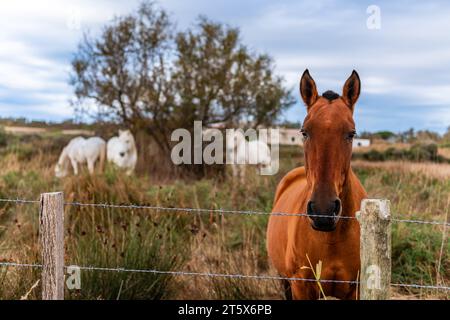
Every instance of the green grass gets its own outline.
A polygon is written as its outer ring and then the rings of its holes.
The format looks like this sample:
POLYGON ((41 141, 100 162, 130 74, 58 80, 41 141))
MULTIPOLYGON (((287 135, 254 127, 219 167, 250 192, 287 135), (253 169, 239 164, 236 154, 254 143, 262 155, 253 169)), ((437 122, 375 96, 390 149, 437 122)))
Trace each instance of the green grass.
MULTIPOLYGON (((381 171, 377 169, 356 169, 356 173, 361 179, 370 197, 377 198, 388 198, 391 202, 391 214, 394 218, 403 219, 448 222, 450 183, 449 179, 440 179, 427 176, 423 174, 417 174, 395 171, 381 171)), ((449 258, 450 246, 448 239, 448 233, 443 226, 402 222, 392 222, 392 283, 408 283, 448 285, 450 277, 450 262, 449 258)), ((449 296, 442 292, 432 292, 438 295, 449 296)), ((417 294, 421 290, 408 290, 409 292, 417 294)))
MULTIPOLYGON (((175 212, 135 209, 113 209, 67 206, 65 216, 66 264, 103 267, 137 269, 179 270, 201 272, 254 274, 270 274, 265 246, 266 216, 220 215, 216 213, 190 214, 175 212)), ((283 175, 301 162, 301 155, 290 149, 281 149, 281 170, 274 178, 250 174, 245 183, 207 179, 196 181, 174 180, 161 185, 150 176, 126 176, 114 167, 108 167, 104 175, 91 177, 86 174, 61 180, 53 178, 53 165, 59 155, 51 150, 58 149, 49 141, 44 140, 39 142, 47 146, 48 153, 34 153, 30 159, 20 157, 20 151, 3 151, 5 156, 0 159, 0 197, 38 199, 41 192, 64 190, 66 201, 77 201, 86 203, 147 204, 154 206, 266 211, 270 213, 276 185, 283 175)), ((102 271, 82 271, 82 285, 79 291, 65 291, 68 299, 164 299, 183 298, 240 299, 282 298, 279 282, 235 279, 178 276, 102 271)), ((449 209, 450 181, 401 171, 354 168, 371 198, 390 198, 393 216, 397 218, 444 221, 449 209)), ((441 226, 393 223, 393 249, 392 282, 415 283, 448 285, 450 277, 449 244, 441 226)), ((1 203, 0 208, 0 259, 27 263, 40 262, 40 252, 38 245, 38 209, 36 205, 18 205, 1 203)), ((0 268, 0 299, 17 299, 24 295, 40 277, 39 270, 20 268, 0 268)), ((399 290, 404 294, 418 294, 422 297, 450 298, 446 292, 410 290, 399 290)), ((29 299, 39 299, 39 285, 29 295, 29 299)))
MULTIPOLYGON (((67 237, 67 252, 70 259, 70 264, 81 266, 94 266, 109 268, 120 268, 141 270, 152 269, 166 271, 179 270, 188 253, 179 249, 185 248, 182 237, 177 231, 171 230, 173 219, 162 217, 149 219, 141 214, 128 212, 131 216, 124 219, 122 212, 100 213, 100 217, 91 217, 92 222, 88 225, 81 219, 71 224, 74 229, 79 229, 79 232, 72 231, 67 237)), ((171 275, 164 275, 148 273, 97 271, 82 271, 82 289, 78 291, 66 290, 70 298, 91 299, 95 297, 103 299, 158 299, 171 298, 175 289, 171 275)), ((98 212, 85 213, 78 212, 82 215, 98 215, 98 212)))

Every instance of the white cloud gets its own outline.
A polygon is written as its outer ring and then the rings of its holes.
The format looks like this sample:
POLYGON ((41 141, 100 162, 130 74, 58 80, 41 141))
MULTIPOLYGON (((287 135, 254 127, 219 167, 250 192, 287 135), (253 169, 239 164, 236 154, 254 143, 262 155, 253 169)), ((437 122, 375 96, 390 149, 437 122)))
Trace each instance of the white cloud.
MULTIPOLYGON (((296 97, 299 78, 305 68, 309 68, 321 92, 330 89, 340 92, 343 83, 353 68, 358 70, 363 83, 364 106, 368 108, 375 105, 382 111, 386 103, 400 107, 408 105, 424 106, 416 109, 417 115, 412 125, 421 125, 420 120, 434 125, 439 122, 443 128, 450 124, 448 108, 450 104, 450 40, 450 4, 443 1, 424 2, 416 1, 377 1, 381 11, 381 30, 370 30, 366 29, 367 5, 359 1, 340 2, 333 0, 308 1, 230 0, 225 2, 165 0, 160 2, 179 23, 181 29, 191 24, 199 14, 205 14, 213 19, 241 27, 243 42, 255 51, 268 53, 275 58, 277 72, 285 77, 289 87, 293 87, 296 97)), ((128 13, 137 7, 139 0, 124 1, 50 0, 33 1, 17 0, 0 2, 0 102, 0 113, 14 111, 7 106, 14 106, 18 115, 33 114, 30 110, 51 113, 54 107, 54 114, 69 116, 72 111, 67 102, 72 96, 72 88, 67 84, 70 59, 84 30, 89 29, 95 33, 116 15, 128 13), (19 102, 25 98, 28 102, 21 107, 19 102), (31 103, 31 99, 36 99, 36 104, 31 103), (76 28, 78 21, 82 29, 76 28)), ((380 110, 374 110, 373 121, 379 121, 380 110)))
POLYGON ((125 13, 136 8, 138 1, 109 1, 103 0, 94 2, 88 1, 63 1, 49 0, 33 1, 17 0, 15 1, 2 1, 0 5, 0 68, 0 116, 23 115, 35 117, 41 115, 54 119, 72 117, 72 109, 68 103, 73 94, 72 89, 68 83, 71 55, 75 50, 84 30, 90 29, 96 32, 116 15, 125 13), (26 103, 21 104, 25 99, 26 103))

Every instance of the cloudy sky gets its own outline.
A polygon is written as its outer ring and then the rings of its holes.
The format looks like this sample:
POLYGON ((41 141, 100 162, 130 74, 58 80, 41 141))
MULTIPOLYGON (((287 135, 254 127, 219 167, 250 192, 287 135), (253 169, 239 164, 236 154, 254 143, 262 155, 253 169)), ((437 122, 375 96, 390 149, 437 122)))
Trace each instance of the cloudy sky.
MULTIPOLYGON (((280 1, 258 0, 162 0, 158 3, 169 12, 180 30, 190 26, 198 15, 203 14, 215 20, 240 27, 243 42, 256 51, 270 54, 275 60, 277 73, 282 75, 298 100, 298 80, 304 69, 308 68, 315 79, 320 92, 330 89, 341 93, 342 84, 354 68, 359 72, 362 82, 362 94, 355 113, 358 130, 385 130, 402 131, 411 127, 444 132, 450 123, 450 1, 352 1, 317 0, 313 1, 285 0, 280 1), (374 13, 370 5, 376 5, 380 10, 380 24, 371 24, 374 13)), ((33 119, 60 120, 72 117, 73 113, 68 101, 74 94, 68 83, 71 58, 83 33, 87 30, 95 34, 116 15, 130 12, 140 4, 138 0, 114 1, 56 0, 0 1, 0 116, 23 116, 33 119)), ((305 115, 304 107, 299 101, 284 116, 290 120, 301 121, 305 115)))

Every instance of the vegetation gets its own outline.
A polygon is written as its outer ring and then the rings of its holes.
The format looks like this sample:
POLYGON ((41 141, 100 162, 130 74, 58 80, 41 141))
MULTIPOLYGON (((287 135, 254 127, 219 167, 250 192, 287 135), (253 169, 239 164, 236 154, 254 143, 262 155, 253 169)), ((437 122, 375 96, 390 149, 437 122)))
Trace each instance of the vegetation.
POLYGON ((381 161, 394 160, 413 161, 418 162, 429 161, 441 163, 446 162, 450 162, 450 159, 448 159, 438 153, 438 145, 434 143, 424 144, 417 143, 406 149, 398 149, 394 147, 390 147, 383 151, 377 150, 372 148, 368 150, 360 151, 357 150, 353 155, 353 159, 361 159, 371 161, 381 161))
POLYGON ((100 123, 84 123, 79 121, 75 121, 71 119, 56 122, 50 121, 32 120, 25 118, 0 117, 0 126, 12 126, 36 128, 41 128, 43 127, 50 131, 57 131, 63 129, 84 129, 93 130, 97 129, 100 123))
MULTIPOLYGON (((281 171, 275 176, 259 176, 249 171, 245 183, 234 181, 226 175, 210 175, 202 180, 186 179, 186 175, 174 175, 171 161, 167 161, 171 148, 170 134, 177 128, 193 129, 194 120, 202 121, 204 126, 220 123, 232 127, 243 122, 254 127, 275 125, 283 111, 295 102, 282 78, 275 74, 272 60, 269 56, 252 52, 241 40, 238 29, 201 17, 187 30, 177 30, 166 11, 149 2, 143 2, 134 13, 114 19, 95 39, 86 34, 73 58, 71 80, 77 100, 73 102, 80 116, 92 116, 96 121, 90 124, 76 123, 70 120, 60 124, 22 119, 0 119, 2 126, 47 127, 45 134, 12 135, 0 130, 0 198, 38 199, 40 193, 63 190, 67 202, 128 204, 133 203, 167 207, 270 211, 277 183, 286 172, 302 163, 302 149, 281 146, 281 171), (60 180, 54 178, 53 169, 60 151, 71 137, 58 134, 60 129, 90 129, 107 138, 119 125, 131 128, 136 134, 141 156, 136 176, 129 177, 109 165, 104 174, 91 176, 85 174, 60 180), (85 109, 92 102, 97 106, 97 110, 85 109)), ((247 274, 252 275, 275 275, 268 263, 265 245, 266 215, 222 215, 212 212, 188 214, 175 210, 109 208, 69 205, 65 209, 65 263, 93 267, 247 274)), ((443 136, 427 130, 419 131, 362 133, 361 137, 386 143, 409 143, 407 148, 389 147, 383 150, 372 149, 356 152, 354 169, 370 196, 391 199, 394 218, 448 221, 450 202, 449 128, 443 136)), ((187 277, 164 274, 83 270, 81 290, 67 290, 66 297, 73 299, 167 299, 182 298, 241 299, 284 298, 278 281, 205 277, 187 277)), ((393 282, 450 285, 450 248, 445 227, 434 225, 395 223, 393 227, 393 282)), ((39 263, 41 250, 38 245, 38 205, 0 202, 0 261, 39 263)), ((40 299, 40 270, 35 268, 0 267, 0 299, 40 299)), ((396 296, 449 299, 446 291, 395 288, 396 296)), ((205 170, 198 166, 189 166, 190 172, 204 174, 205 170)), ((282 126, 298 128, 298 124, 286 120, 282 126)))
MULTIPOLYGON (((174 211, 102 208, 67 206, 65 217, 66 264, 115 268, 173 270, 203 272, 275 275, 268 264, 265 246, 265 230, 268 216, 220 215, 216 213, 190 214, 174 211)), ((282 162, 279 174, 273 177, 261 176, 250 173, 245 183, 207 179, 197 181, 181 180, 158 181, 151 175, 128 177, 110 166, 104 175, 71 177, 60 181, 53 177, 53 168, 61 142, 57 136, 33 140, 34 150, 49 150, 45 152, 36 152, 23 156, 27 143, 23 141, 9 140, 8 146, 3 148, 0 160, 0 198, 15 198, 38 199, 40 192, 64 190, 66 201, 78 201, 86 203, 137 203, 168 207, 176 207, 270 211, 277 182, 289 170, 302 162, 302 156, 298 149, 285 147, 280 149, 282 162)), ((168 299, 173 298, 241 299, 282 298, 280 285, 277 281, 163 275, 98 271, 82 271, 81 291, 66 291, 66 296, 72 299, 168 299)), ((354 169, 371 197, 385 197, 391 200, 393 217, 444 221, 448 219, 450 186, 449 177, 443 170, 434 175, 412 171, 405 166, 379 167, 358 161, 354 169)), ((393 223, 393 282, 450 285, 449 245, 446 231, 441 226, 404 223, 393 223)), ((0 260, 27 263, 40 262, 40 250, 37 245, 38 215, 37 205, 20 205, 9 203, 0 203, 0 260)), ((40 277, 39 269, 4 267, 0 269, 0 299, 19 298, 27 293, 40 277)), ((445 291, 395 288, 396 297, 450 298, 445 291)), ((39 285, 28 294, 28 299, 39 299, 39 285)))
POLYGON ((361 132, 358 136, 362 138, 369 139, 373 141, 377 140, 394 142, 416 144, 414 143, 423 144, 427 144, 434 143, 445 144, 450 143, 450 127, 448 127, 446 132, 441 135, 439 133, 428 130, 420 130, 416 131, 412 128, 403 132, 396 133, 389 131, 385 131, 369 132, 365 131, 361 132))
POLYGON ((245 120, 251 120, 254 126, 272 124, 282 111, 294 103, 289 91, 283 85, 283 79, 275 75, 272 61, 270 56, 252 53, 241 41, 238 29, 226 26, 200 17, 193 28, 175 33, 173 25, 165 11, 151 3, 143 2, 135 13, 120 17, 105 27, 100 36, 95 39, 85 36, 72 62, 73 72, 71 80, 77 99, 76 103, 81 112, 93 111, 82 108, 86 100, 98 105, 95 117, 119 122, 136 132, 144 131, 155 141, 160 153, 168 157, 172 147, 171 134, 177 128, 193 130, 195 121, 202 121, 204 126, 221 122, 230 124, 245 120))

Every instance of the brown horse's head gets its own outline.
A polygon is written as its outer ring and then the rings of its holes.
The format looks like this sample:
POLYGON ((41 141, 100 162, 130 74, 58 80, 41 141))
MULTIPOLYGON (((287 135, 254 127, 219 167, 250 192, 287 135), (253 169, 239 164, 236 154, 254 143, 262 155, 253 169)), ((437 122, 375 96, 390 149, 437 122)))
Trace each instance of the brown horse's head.
POLYGON ((313 229, 321 231, 334 231, 339 217, 342 211, 341 196, 350 167, 352 148, 352 140, 356 133, 353 118, 353 111, 360 92, 360 78, 355 70, 344 84, 342 96, 330 91, 325 92, 319 97, 315 83, 306 69, 300 81, 300 92, 308 112, 301 129, 304 139, 305 166, 308 184, 311 191, 311 195, 307 205, 307 213, 311 219, 313 229))

